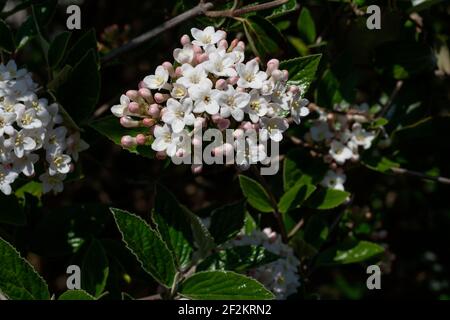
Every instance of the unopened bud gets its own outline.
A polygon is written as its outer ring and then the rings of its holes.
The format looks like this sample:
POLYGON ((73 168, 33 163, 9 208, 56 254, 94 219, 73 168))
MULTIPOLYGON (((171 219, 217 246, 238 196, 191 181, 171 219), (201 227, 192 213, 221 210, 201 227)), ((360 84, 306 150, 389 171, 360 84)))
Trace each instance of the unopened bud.
POLYGON ((191 167, 192 173, 196 174, 200 174, 202 172, 203 166, 202 164, 193 164, 191 167))
POLYGON ((183 46, 189 43, 191 42, 189 41, 191 41, 189 36, 185 34, 185 35, 182 36, 180 40, 181 45, 183 45, 183 46))
POLYGON ((130 117, 129 116, 125 116, 120 118, 120 123, 123 127, 128 128, 135 128, 140 126, 140 122, 136 120, 134 120, 130 117))
POLYGON ((131 102, 128 106, 128 108, 129 112, 135 114, 139 114, 140 112, 140 108, 139 104, 135 102, 131 102))
POLYGON ((139 145, 145 145, 147 141, 147 139, 145 135, 143 134, 138 134, 136 137, 136 143, 139 145))
POLYGON ((135 138, 128 135, 127 136, 123 136, 121 139, 121 145, 125 148, 129 148, 133 147, 137 145, 137 143, 135 138))
POLYGON ((158 118, 160 115, 160 109, 158 104, 151 104, 148 109, 148 114, 152 117, 154 118, 158 118))
POLYGON ((154 102, 153 97, 150 90, 147 88, 140 88, 138 92, 141 97, 148 103, 152 103, 154 102))
POLYGON ((171 95, 159 93, 157 93, 154 95, 154 99, 156 103, 160 104, 168 100, 170 96, 171 95))
POLYGON ((227 84, 226 80, 222 79, 218 79, 216 82, 215 87, 216 89, 221 90, 226 90, 228 85, 227 84))

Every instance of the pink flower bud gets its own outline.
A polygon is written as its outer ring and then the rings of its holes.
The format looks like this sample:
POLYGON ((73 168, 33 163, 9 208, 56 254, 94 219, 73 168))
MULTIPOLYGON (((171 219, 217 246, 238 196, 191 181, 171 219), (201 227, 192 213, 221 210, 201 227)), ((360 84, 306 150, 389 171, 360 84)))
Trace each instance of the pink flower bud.
POLYGON ((145 81, 140 81, 138 84, 138 88, 146 88, 147 87, 145 83, 143 82, 145 81))
POLYGON ((245 49, 246 46, 244 42, 243 41, 239 41, 237 44, 237 47, 239 47, 243 49, 245 49))
POLYGON ((183 72, 181 67, 180 66, 176 68, 175 73, 175 77, 177 77, 177 78, 182 76, 183 72))
POLYGON ((239 78, 238 76, 236 76, 228 78, 227 82, 231 85, 235 85, 238 82, 239 78))
POLYGON ((218 120, 216 124, 218 129, 220 130, 224 130, 228 128, 229 128, 230 124, 230 120, 229 119, 225 119, 221 118, 223 119, 218 120))
POLYGON ((215 84, 215 88, 219 90, 226 90, 227 88, 227 84, 226 80, 222 79, 218 79, 215 84))
POLYGON ((196 59, 197 63, 201 63, 208 60, 209 57, 207 53, 201 53, 203 54, 198 54, 196 55, 196 59))
POLYGON ((202 164, 193 164, 191 167, 192 173, 196 174, 200 174, 202 172, 203 166, 202 164))
POLYGON ((138 91, 134 90, 129 90, 126 92, 126 96, 131 100, 137 100, 139 96, 138 91))
POLYGON ((273 71, 277 70, 279 67, 279 60, 275 59, 271 59, 267 64, 267 69, 266 73, 270 76, 271 75, 273 71))
POLYGON ((280 70, 274 70, 271 75, 274 80, 277 81, 281 80, 283 76, 283 72, 280 70))
POLYGON ((244 130, 246 131, 249 130, 253 129, 252 123, 247 121, 243 121, 245 122, 242 122, 240 127, 244 130))
POLYGON ((234 129, 233 136, 234 138, 238 139, 242 137, 243 137, 244 133, 244 130, 242 129, 236 129, 235 131, 234 129))
POLYGON ((128 135, 127 136, 123 136, 121 139, 121 143, 122 147, 126 148, 130 148, 134 146, 136 146, 137 143, 135 138, 132 137, 128 135))
POLYGON ((202 128, 206 127, 206 119, 202 117, 197 117, 195 120, 194 126, 195 128, 204 127, 202 128))
POLYGON ((128 106, 129 113, 130 112, 134 114, 136 114, 140 113, 140 108, 139 104, 135 102, 131 102, 128 106))
POLYGON ((202 48, 196 45, 193 45, 193 47, 194 53, 199 54, 201 54, 203 52, 202 48))
POLYGON ((173 78, 174 73, 174 69, 172 63, 171 63, 167 61, 165 63, 164 61, 162 65, 163 67, 163 68, 167 70, 171 78, 172 76, 173 78))
POLYGON ((229 47, 230 50, 233 50, 237 45, 239 41, 238 39, 233 39, 229 47))
POLYGON ((289 78, 289 72, 286 70, 282 70, 282 75, 283 73, 282 79, 283 81, 287 81, 289 78))
POLYGON ((132 119, 131 117, 125 116, 120 118, 120 123, 123 127, 128 128, 135 128, 140 126, 140 122, 132 119))
POLYGON ((219 114, 215 114, 211 116, 211 118, 214 124, 215 123, 216 123, 222 119, 222 118, 219 114))
POLYGON ((160 116, 160 112, 159 105, 157 104, 151 104, 148 109, 148 113, 151 117, 156 118, 158 118, 160 116))
POLYGON ((226 50, 228 47, 228 43, 226 39, 223 39, 219 41, 218 46, 220 48, 222 48, 226 50))
POLYGON ((189 41, 191 41, 189 36, 185 34, 185 35, 182 36, 180 40, 181 45, 183 45, 183 46, 189 43, 191 42, 189 41))
POLYGON ((171 95, 159 93, 156 93, 154 96, 154 101, 155 99, 156 103, 160 104, 168 100, 170 96, 171 95))
POLYGON ((178 151, 177 149, 176 156, 180 158, 184 157, 185 153, 185 150, 181 149, 179 149, 178 151))
POLYGON ((153 97, 150 90, 147 88, 140 88, 138 92, 141 97, 148 103, 153 103, 153 97))
POLYGON ((145 145, 147 141, 147 140, 146 136, 142 134, 138 134, 136 137, 136 141, 138 145, 145 145))
POLYGON ((146 127, 150 127, 149 128, 154 126, 156 122, 154 119, 150 118, 145 118, 142 120, 142 124, 146 127))
POLYGON ((163 160, 167 158, 167 155, 165 151, 158 151, 156 154, 156 159, 161 160, 163 160))

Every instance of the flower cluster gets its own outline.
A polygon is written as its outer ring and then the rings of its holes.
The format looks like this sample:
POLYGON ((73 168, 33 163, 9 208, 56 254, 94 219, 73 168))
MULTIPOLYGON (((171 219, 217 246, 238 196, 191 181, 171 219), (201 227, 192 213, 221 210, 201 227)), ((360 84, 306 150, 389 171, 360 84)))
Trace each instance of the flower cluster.
POLYGON ((275 59, 270 60, 265 71, 260 69, 259 58, 244 62, 245 43, 236 39, 229 44, 226 39, 226 33, 209 26, 203 30, 191 29, 193 40, 187 35, 182 36, 181 41, 182 48, 178 48, 173 51, 174 63, 166 62, 156 68, 155 73, 144 78, 137 90, 131 90, 121 96, 120 103, 111 108, 112 113, 119 118, 122 125, 127 128, 148 127, 148 133, 131 136, 127 135, 122 138, 122 147, 129 148, 138 145, 151 144, 152 149, 156 151, 158 157, 183 157, 191 155, 191 146, 199 142, 191 138, 198 128, 215 128, 219 130, 232 129, 234 138, 245 137, 240 143, 219 145, 214 151, 222 154, 241 153, 237 164, 245 169, 251 163, 264 160, 267 156, 267 150, 245 134, 249 131, 258 132, 260 141, 280 142, 283 138, 283 132, 289 128, 287 117, 290 115, 295 123, 300 124, 300 118, 306 116, 309 112, 307 100, 302 98, 303 93, 298 86, 287 86, 288 74, 287 70, 279 70, 279 61, 275 59))
POLYGON ((338 104, 333 109, 339 113, 327 113, 318 109, 319 117, 312 121, 312 125, 309 131, 305 136, 305 140, 316 145, 322 146, 328 150, 328 153, 323 160, 331 164, 330 169, 326 174, 321 184, 326 187, 339 190, 344 190, 344 184, 346 180, 346 176, 341 167, 348 161, 358 161, 361 149, 366 150, 370 148, 376 136, 375 130, 365 129, 362 125, 368 121, 366 116, 369 111, 369 105, 365 103, 351 107, 347 104, 338 104), (350 112, 347 114, 343 113, 350 112))
POLYGON ((293 249, 282 241, 280 235, 268 228, 266 228, 262 231, 258 230, 254 230, 250 236, 239 236, 238 239, 230 241, 231 246, 240 246, 251 245, 262 246, 267 250, 274 254, 279 256, 280 258, 270 263, 248 271, 248 275, 254 278, 263 284, 276 295, 276 299, 285 299, 290 295, 296 293, 300 284, 298 271, 300 266, 300 262, 294 254, 293 249))
POLYGON ((11 184, 22 174, 27 177, 33 177, 35 173, 35 167, 42 156, 45 160, 43 166, 46 170, 38 177, 43 183, 44 194, 51 191, 59 192, 63 190, 63 181, 68 173, 73 169, 72 160, 78 161, 79 152, 87 148, 87 144, 81 139, 78 132, 69 132, 68 128, 62 125, 63 119, 59 112, 59 106, 55 103, 51 104, 45 99, 39 99, 37 95, 38 85, 33 81, 30 73, 25 69, 18 69, 15 61, 11 60, 5 65, 0 63, 0 190, 7 195, 11 194, 12 190, 11 184))

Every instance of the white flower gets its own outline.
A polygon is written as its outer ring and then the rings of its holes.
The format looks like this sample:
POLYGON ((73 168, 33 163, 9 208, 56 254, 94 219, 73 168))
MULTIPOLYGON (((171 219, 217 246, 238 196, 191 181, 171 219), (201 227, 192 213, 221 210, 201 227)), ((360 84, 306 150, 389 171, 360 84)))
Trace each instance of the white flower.
POLYGON ((266 115, 268 111, 268 103, 266 99, 262 96, 260 96, 258 90, 254 90, 250 91, 250 101, 248 105, 245 110, 249 115, 250 118, 253 123, 257 123, 259 120, 259 118, 266 115))
POLYGON ((68 137, 66 141, 67 149, 66 153, 72 157, 74 161, 78 161, 79 157, 79 153, 88 149, 90 145, 83 140, 82 140, 79 132, 76 132, 68 137))
POLYGON ((300 94, 296 94, 293 98, 290 105, 291 111, 291 115, 293 119, 296 124, 300 124, 301 122, 301 117, 305 117, 309 114, 309 110, 306 106, 310 103, 307 99, 301 99, 300 94))
POLYGON ((11 146, 7 147, 5 147, 5 138, 2 136, 0 136, 0 163, 7 163, 11 162, 12 151, 12 147, 11 146))
POLYGON ((66 142, 67 128, 62 126, 47 132, 45 139, 46 148, 48 153, 62 152, 65 150, 66 146, 66 142))
POLYGON ((333 133, 330 130, 327 122, 325 121, 316 121, 312 127, 310 129, 311 137, 314 141, 319 142, 325 140, 327 140, 333 137, 333 133))
POLYGON ((211 73, 219 77, 233 77, 238 74, 234 68, 234 63, 235 58, 233 54, 226 54, 222 55, 218 52, 213 52, 209 54, 209 60, 205 61, 204 64, 205 69, 211 73))
POLYGON ((220 30, 216 31, 215 31, 214 27, 210 26, 207 26, 203 31, 196 28, 192 28, 191 31, 192 36, 195 40, 192 41, 193 44, 199 46, 204 47, 218 43, 218 42, 226 37, 226 33, 225 32, 220 30))
POLYGON ((128 111, 128 107, 131 101, 130 100, 127 95, 121 95, 120 99, 120 103, 119 105, 115 105, 111 107, 111 111, 116 117, 120 117, 119 118, 129 114, 128 111))
POLYGON ((344 184, 346 180, 346 175, 343 173, 339 173, 332 170, 328 170, 325 176, 321 182, 321 185, 328 188, 344 191, 344 184))
POLYGON ((16 105, 17 122, 18 126, 24 129, 37 129, 42 127, 42 123, 40 119, 38 119, 36 115, 36 111, 33 109, 26 109, 25 105, 21 104, 17 104, 19 105, 16 105))
POLYGON ((176 61, 181 64, 190 63, 193 61, 194 56, 194 52, 192 44, 189 43, 185 45, 184 44, 183 48, 178 48, 174 49, 173 56, 176 61))
POLYGON ((183 85, 176 83, 173 86, 171 93, 171 96, 176 99, 180 100, 186 97, 187 93, 188 93, 186 87, 183 86, 183 85))
POLYGON ((27 135, 25 130, 18 131, 14 130, 10 136, 9 139, 5 140, 4 144, 6 148, 10 147, 13 148, 15 154, 18 158, 22 158, 26 152, 32 151, 36 148, 36 144, 35 140, 28 136, 27 135))
POLYGON ((353 156, 353 151, 341 142, 337 140, 333 140, 331 143, 329 153, 338 164, 343 164, 347 160, 351 159, 353 156))
POLYGON ((178 133, 184 129, 185 125, 189 125, 189 126, 194 124, 195 118, 192 113, 193 105, 192 100, 188 98, 183 100, 182 103, 170 97, 167 102, 167 107, 161 119, 166 123, 171 125, 173 132, 178 133))
POLYGON ((218 95, 221 93, 217 90, 212 90, 211 83, 206 82, 202 85, 189 88, 189 93, 191 97, 194 101, 194 108, 193 113, 201 113, 206 111, 209 114, 213 115, 219 113, 218 95))
POLYGON ((15 121, 16 119, 16 115, 15 113, 11 113, 5 112, 0 109, 0 136, 3 136, 5 132, 7 135, 11 134, 14 130, 14 129, 12 125, 15 121))
POLYGON ((150 75, 144 78, 143 83, 150 89, 156 89, 158 90, 167 88, 167 82, 169 78, 169 74, 167 70, 162 66, 158 66, 155 71, 155 75, 150 75))
POLYGON ((66 176, 65 174, 59 174, 51 175, 47 173, 45 173, 39 176, 39 180, 43 183, 43 193, 48 193, 52 191, 55 193, 59 193, 63 191, 64 187, 63 181, 65 180, 66 176))
POLYGON ((259 71, 259 66, 257 61, 253 59, 245 64, 241 63, 237 64, 236 70, 239 76, 238 85, 240 87, 245 88, 262 89, 263 83, 267 78, 267 74, 263 71, 259 71))
POLYGON ((250 96, 248 93, 236 91, 233 86, 229 85, 226 91, 222 91, 218 93, 218 102, 221 108, 220 113, 221 117, 227 118, 231 115, 236 121, 242 121, 244 117, 244 113, 243 109, 249 104, 250 100, 250 96))
POLYGON ((48 103, 47 99, 39 99, 38 101, 37 97, 34 97, 32 101, 26 101, 24 102, 27 107, 28 108, 32 108, 35 112, 36 117, 41 121, 43 126, 47 126, 51 121, 51 117, 49 112, 47 110, 48 103))
POLYGON ((286 83, 279 81, 274 84, 274 88, 271 97, 271 101, 272 101, 280 105, 283 109, 287 110, 290 108, 289 107, 288 103, 291 98, 291 96, 287 94, 286 93, 286 83))
POLYGON ((47 158, 46 156, 47 161, 49 164, 48 173, 52 176, 59 174, 66 174, 70 172, 70 164, 72 160, 71 157, 65 154, 61 153, 57 151, 53 153, 47 153, 47 158))
POLYGON ((283 132, 287 130, 289 126, 285 118, 276 117, 272 118, 267 118, 263 117, 265 118, 261 118, 260 125, 261 123, 260 136, 263 141, 267 141, 270 136, 271 141, 272 140, 276 142, 280 142, 283 138, 283 132))
POLYGON ((266 159, 267 155, 263 144, 258 144, 256 140, 250 137, 244 138, 235 140, 236 157, 236 163, 238 167, 242 170, 247 170, 251 164, 255 164, 262 161, 266 159))
POLYGON ((164 126, 155 126, 154 133, 155 139, 152 145, 152 149, 157 152, 161 151, 165 151, 169 157, 173 157, 177 152, 180 134, 173 133, 169 125, 165 124, 164 126))
POLYGON ((355 123, 352 128, 352 132, 351 141, 357 145, 357 146, 361 146, 365 149, 369 149, 370 148, 375 137, 375 134, 371 132, 366 131, 359 123, 355 123))
POLYGON ((39 160, 39 156, 37 154, 31 153, 27 155, 26 155, 21 158, 18 158, 14 159, 13 166, 13 171, 17 172, 18 174, 23 173, 25 176, 30 177, 34 175, 35 173, 34 167, 35 163, 39 160))
POLYGON ((189 89, 189 88, 208 85, 209 84, 212 88, 212 83, 210 79, 208 79, 207 74, 202 64, 198 65, 194 67, 189 64, 183 64, 181 68, 182 68, 182 77, 177 79, 176 83, 180 84, 189 89))
POLYGON ((6 195, 10 195, 12 191, 12 189, 10 185, 15 181, 18 176, 19 175, 15 172, 11 170, 6 168, 2 165, 0 165, 0 191, 1 191, 6 195))

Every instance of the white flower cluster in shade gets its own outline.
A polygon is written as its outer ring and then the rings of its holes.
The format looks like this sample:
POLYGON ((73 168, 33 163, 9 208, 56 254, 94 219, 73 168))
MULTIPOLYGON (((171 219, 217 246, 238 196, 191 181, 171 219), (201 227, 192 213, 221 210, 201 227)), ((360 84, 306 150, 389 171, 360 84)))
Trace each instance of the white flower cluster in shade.
POLYGON ((235 240, 230 241, 230 246, 244 246, 249 245, 262 246, 267 250, 274 254, 279 256, 280 258, 272 262, 248 271, 248 275, 256 279, 275 294, 277 299, 285 299, 292 294, 296 293, 300 284, 298 271, 300 266, 300 261, 295 255, 292 248, 281 241, 281 236, 269 228, 261 230, 254 230, 251 235, 246 235, 240 236, 235 240))
POLYGON ((80 151, 85 150, 88 146, 80 137, 79 132, 70 132, 63 124, 63 119, 59 112, 59 106, 55 103, 51 104, 45 99, 39 99, 36 93, 39 86, 32 79, 31 74, 25 69, 18 69, 15 61, 11 60, 5 65, 0 63, 0 191, 7 195, 12 193, 12 185, 21 174, 27 177, 32 177, 36 175, 35 166, 43 167, 44 172, 38 177, 43 184, 43 193, 53 191, 57 193, 63 191, 63 181, 68 173, 73 169, 72 160, 77 161, 80 151), (38 163, 41 158, 46 159, 42 163, 38 163))
MULTIPOLYGON (((229 44, 226 39, 226 33, 210 26, 202 30, 191 28, 192 39, 187 35, 182 36, 181 41, 182 48, 178 48, 173 51, 174 63, 166 62, 156 68, 155 73, 144 78, 137 90, 131 90, 121 96, 120 103, 111 108, 112 113, 119 118, 122 125, 127 128, 148 127, 148 133, 131 136, 127 135, 122 138, 122 146, 127 148, 151 143, 151 147, 156 151, 159 158, 190 155, 191 144, 196 144, 195 139, 185 139, 192 136, 196 128, 216 128, 220 130, 231 129, 235 130, 235 136, 241 136, 249 130, 258 132, 260 141, 272 140, 279 143, 283 138, 283 133, 289 126, 286 118, 290 115, 298 125, 302 117, 308 115, 307 100, 302 98, 303 93, 298 86, 287 86, 288 71, 279 69, 279 61, 275 59, 268 61, 266 69, 260 70, 259 58, 244 62, 245 43, 236 39, 229 44)), ((263 160, 266 156, 267 151, 255 146, 257 142, 245 139, 247 159, 263 160)), ((238 146, 224 145, 217 148, 231 152, 236 151, 238 146)))
POLYGON ((350 107, 347 103, 334 106, 335 111, 343 112, 352 111, 357 114, 351 114, 327 113, 323 111, 319 111, 319 118, 312 121, 312 126, 306 135, 305 140, 316 145, 322 146, 328 150, 328 155, 323 159, 330 164, 330 169, 326 174, 321 184, 326 187, 339 190, 344 190, 344 185, 346 178, 342 166, 348 161, 358 161, 360 156, 361 149, 366 150, 370 148, 376 136, 376 130, 364 129, 363 124, 368 121, 366 115, 369 111, 369 105, 365 103, 350 107))

